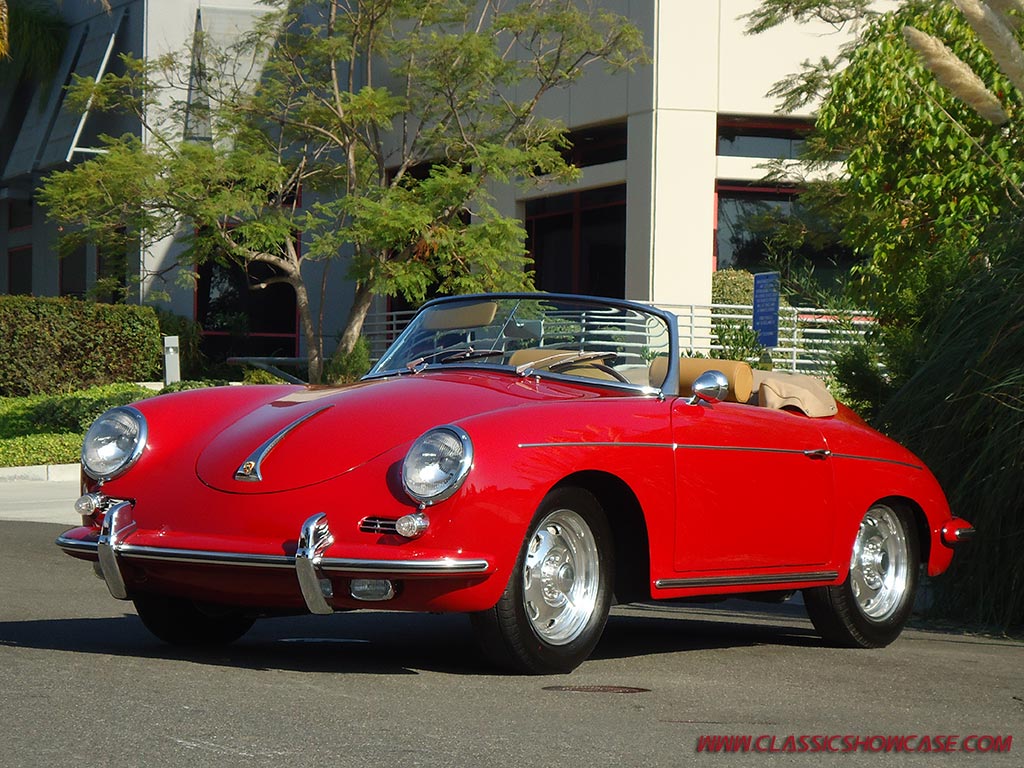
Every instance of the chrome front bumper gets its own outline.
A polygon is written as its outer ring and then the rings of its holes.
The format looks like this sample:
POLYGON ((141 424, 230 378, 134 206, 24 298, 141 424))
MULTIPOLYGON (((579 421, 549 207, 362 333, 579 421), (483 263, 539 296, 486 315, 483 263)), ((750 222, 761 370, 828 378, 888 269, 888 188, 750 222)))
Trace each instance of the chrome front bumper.
POLYGON ((397 577, 439 577, 486 574, 492 568, 487 560, 448 558, 393 560, 344 558, 327 558, 322 555, 334 542, 325 513, 314 514, 300 527, 298 548, 294 556, 184 549, 134 545, 127 540, 137 528, 131 514, 132 502, 119 500, 107 510, 97 541, 79 540, 63 535, 56 539, 56 545, 69 554, 96 554, 100 573, 112 596, 118 599, 128 599, 128 591, 121 565, 123 561, 138 560, 225 566, 290 569, 295 571, 305 604, 311 613, 328 614, 334 610, 328 601, 332 596, 329 574, 356 576, 370 574, 397 577))

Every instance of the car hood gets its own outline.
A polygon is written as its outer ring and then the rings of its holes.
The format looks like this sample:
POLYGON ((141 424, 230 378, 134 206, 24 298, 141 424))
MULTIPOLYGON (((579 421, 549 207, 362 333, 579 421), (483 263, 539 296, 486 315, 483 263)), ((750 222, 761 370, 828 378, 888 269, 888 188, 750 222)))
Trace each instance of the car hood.
POLYGON ((195 468, 201 482, 218 490, 242 494, 273 493, 303 487, 337 477, 397 447, 406 445, 430 428, 530 401, 584 397, 588 394, 572 387, 539 387, 536 381, 504 374, 452 373, 415 374, 364 383, 349 387, 298 390, 247 411, 221 431, 200 451, 195 468))

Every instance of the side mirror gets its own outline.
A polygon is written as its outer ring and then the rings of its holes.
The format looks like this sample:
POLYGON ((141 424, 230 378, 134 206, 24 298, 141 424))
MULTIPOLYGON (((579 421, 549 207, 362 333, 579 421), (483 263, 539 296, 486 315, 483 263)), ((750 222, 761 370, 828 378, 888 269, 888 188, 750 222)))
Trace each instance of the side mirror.
POLYGON ((710 370, 703 373, 693 382, 692 387, 693 396, 688 403, 692 405, 702 401, 713 404, 723 400, 728 396, 729 384, 727 377, 721 372, 717 370, 710 370))

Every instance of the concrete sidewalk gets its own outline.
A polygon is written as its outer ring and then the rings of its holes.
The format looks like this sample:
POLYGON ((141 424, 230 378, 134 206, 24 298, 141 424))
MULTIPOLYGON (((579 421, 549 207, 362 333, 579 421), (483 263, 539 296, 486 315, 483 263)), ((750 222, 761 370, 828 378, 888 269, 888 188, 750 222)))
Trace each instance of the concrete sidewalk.
POLYGON ((0 520, 55 523, 70 526, 81 525, 81 517, 74 511, 73 502, 81 495, 78 464, 44 467, 0 468, 0 520))

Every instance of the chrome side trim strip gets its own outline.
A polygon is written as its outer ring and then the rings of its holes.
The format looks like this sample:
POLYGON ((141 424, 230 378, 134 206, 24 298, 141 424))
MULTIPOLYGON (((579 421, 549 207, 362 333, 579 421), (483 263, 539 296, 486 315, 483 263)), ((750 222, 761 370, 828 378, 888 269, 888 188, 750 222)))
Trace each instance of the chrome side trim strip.
POLYGON ((917 470, 922 471, 925 469, 922 465, 896 460, 882 458, 848 454, 833 453, 831 457, 836 458, 883 463, 895 465, 917 470))
POLYGON ((290 432, 306 421, 333 407, 333 404, 323 406, 302 416, 281 429, 253 451, 245 461, 239 466, 234 475, 235 481, 256 482, 262 481, 261 466, 262 462, 278 443, 290 432))
POLYGON ((675 443, 622 442, 580 441, 567 441, 565 442, 525 443, 518 444, 519 448, 571 447, 624 447, 647 448, 661 448, 674 449, 678 447, 675 443))
POLYGON ((124 539, 136 529, 136 524, 131 515, 131 501, 121 501, 110 508, 105 514, 97 544, 97 550, 101 572, 104 580, 112 597, 122 600, 128 599, 126 586, 118 561, 118 554, 124 539))
POLYGON ((801 582, 834 581, 838 576, 838 571, 816 571, 814 572, 770 574, 763 574, 748 576, 720 576, 668 579, 660 579, 655 581, 655 588, 660 589, 669 589, 713 587, 797 583, 801 582))
POLYGON ((687 450, 724 451, 744 452, 786 454, 807 455, 807 451, 803 449, 795 449, 751 446, 725 445, 680 444, 679 444, 677 448, 687 450))
POLYGON ((330 531, 325 513, 317 513, 307 519, 301 527, 295 559, 296 572, 305 603, 311 613, 325 615, 333 613, 333 608, 326 599, 334 596, 330 581, 324 578, 319 568, 323 553, 335 540, 330 531))
POLYGON ((837 458, 891 464, 918 470, 924 470, 921 465, 890 459, 849 454, 834 453, 825 448, 799 449, 729 445, 659 443, 636 442, 582 441, 565 441, 567 442, 519 443, 518 448, 573 447, 623 447, 646 448, 669 448, 675 450, 731 451, 742 452, 787 454, 802 455, 812 459, 837 458))

